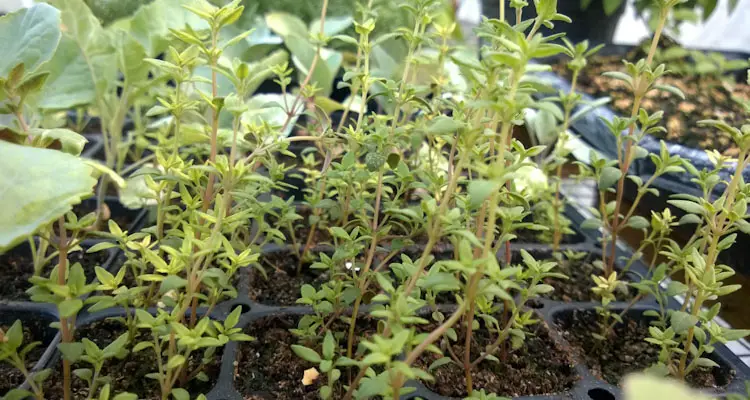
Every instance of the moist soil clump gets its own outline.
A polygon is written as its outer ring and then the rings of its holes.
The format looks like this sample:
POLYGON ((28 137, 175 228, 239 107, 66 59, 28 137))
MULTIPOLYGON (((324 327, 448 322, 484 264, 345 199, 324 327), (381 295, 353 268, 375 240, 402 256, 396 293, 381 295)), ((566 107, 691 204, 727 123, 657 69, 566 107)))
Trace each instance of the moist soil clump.
MULTIPOLYGON (((747 101, 750 97, 750 85, 742 83, 728 83, 709 76, 683 76, 671 74, 662 78, 659 83, 678 87, 686 96, 686 101, 666 92, 654 90, 647 94, 640 105, 648 112, 664 111, 664 124, 667 132, 657 132, 651 133, 655 138, 679 143, 689 147, 707 150, 715 149, 726 155, 736 157, 739 150, 728 135, 719 135, 714 128, 698 126, 698 121, 709 119, 717 119, 725 122, 732 126, 739 126, 744 123, 746 114, 743 106, 736 100, 747 101)), ((590 59, 587 67, 578 79, 578 89, 597 98, 608 96, 613 100, 608 105, 621 115, 630 115, 632 106, 633 95, 624 82, 603 76, 602 73, 608 71, 624 71, 623 55, 597 56, 590 59)), ((571 79, 571 72, 562 61, 552 66, 556 72, 567 79, 571 79)), ((632 62, 636 62, 642 52, 638 49, 627 54, 625 58, 632 62)))
MULTIPOLYGON (((635 319, 628 316, 623 317, 624 323, 615 325, 613 334, 605 341, 596 340, 592 335, 598 328, 599 316, 594 310, 575 310, 571 313, 558 318, 556 322, 562 330, 562 335, 572 346, 575 353, 584 360, 593 375, 614 385, 618 385, 621 379, 629 373, 639 372, 652 365, 658 361, 659 347, 648 343, 644 339, 649 336, 648 329, 649 325, 646 319, 635 319)), ((686 379, 691 386, 698 388, 715 388, 727 386, 734 377, 736 371, 723 367, 709 369, 699 367, 689 374, 686 379)))
MULTIPOLYGON (((234 372, 235 387, 245 399, 272 400, 319 400, 319 388, 326 383, 324 373, 311 385, 307 386, 302 385, 301 380, 306 369, 319 367, 300 358, 293 351, 291 346, 297 344, 312 348, 321 355, 320 344, 303 343, 288 330, 298 328, 299 316, 273 316, 260 319, 251 324, 244 332, 256 338, 253 342, 244 342, 240 344, 234 372)), ((359 341, 368 338, 377 332, 377 320, 361 315, 357 321, 354 349, 356 349, 359 341)), ((348 332, 349 325, 338 320, 330 325, 333 332, 348 332)), ((332 398, 341 399, 345 394, 341 385, 336 385, 332 398)), ((345 347, 346 337, 337 338, 340 348, 345 347)), ((338 383, 346 381, 347 372, 342 368, 342 377, 338 383)))
MULTIPOLYGON (((504 358, 500 351, 495 354, 501 362, 485 360, 472 370, 473 389, 483 389, 488 393, 512 397, 563 393, 572 388, 579 378, 575 372, 571 358, 550 336, 547 328, 540 324, 531 327, 523 346, 516 350, 510 351, 509 342, 505 349, 506 354, 504 358)), ((432 382, 423 382, 430 390, 443 396, 463 398, 467 396, 464 368, 453 362, 435 369, 430 372, 436 379, 432 382)), ((486 328, 474 331, 471 353, 472 360, 476 360, 484 349, 496 340, 496 335, 491 335, 486 328)), ((419 368, 425 369, 443 356, 432 353, 425 353, 414 365, 419 368)), ((455 354, 462 356, 464 352, 464 343, 465 337, 461 328, 457 341, 452 343, 452 348, 455 354)), ((437 325, 433 323, 421 329, 427 332, 435 329, 437 325)), ((447 345, 445 342, 439 344, 444 354, 448 356, 447 345)))
MULTIPOLYGON (((29 280, 34 274, 33 260, 29 248, 25 246, 10 251, 0 257, 0 275, 5 281, 3 285, 0 285, 0 300, 15 301, 27 301, 31 298, 24 292, 32 286, 29 280)), ((91 282, 95 277, 95 266, 101 266, 106 262, 110 253, 104 251, 88 254, 82 251, 79 251, 68 254, 69 265, 80 262, 87 278, 87 282, 91 282)), ((57 258, 54 258, 49 264, 42 269, 41 276, 48 277, 57 262, 57 258)))
MULTIPOLYGON (((112 390, 118 392, 128 392, 136 394, 139 399, 161 399, 157 380, 146 378, 146 374, 159 371, 152 349, 147 349, 136 353, 129 352, 123 360, 111 359, 106 362, 100 374, 110 377, 112 390)), ((93 323, 76 331, 78 339, 87 338, 97 344, 101 350, 127 331, 119 322, 106 320, 93 323)), ((193 378, 183 387, 194 396, 207 393, 213 388, 220 372, 220 364, 222 349, 217 349, 216 353, 212 358, 212 362, 202 367, 201 371, 207 375, 209 381, 203 382, 193 378)), ((55 365, 55 370, 48 381, 52 384, 45 392, 49 399, 62 400, 62 362, 55 365)), ((72 399, 85 399, 88 394, 88 384, 74 376, 72 382, 72 399)), ((188 360, 190 373, 200 367, 200 363, 203 355, 203 351, 195 351, 188 360)), ((150 332, 139 330, 132 344, 144 341, 152 341, 150 332)), ((90 364, 78 363, 72 365, 72 370, 79 368, 92 368, 90 364)), ((133 347, 128 344, 128 350, 133 347)))
MULTIPOLYGON (((36 347, 26 354, 26 368, 30 372, 38 360, 41 358, 54 336, 54 332, 51 333, 45 332, 50 330, 49 326, 49 321, 44 321, 33 319, 22 320, 23 328, 23 338, 21 350, 27 345, 36 342, 41 342, 36 347)), ((4 396, 8 391, 16 388, 25 382, 25 378, 21 372, 6 362, 0 362, 0 397, 4 396)), ((8 324, 0 323, 0 327, 5 333, 10 328, 12 324, 8 324)))

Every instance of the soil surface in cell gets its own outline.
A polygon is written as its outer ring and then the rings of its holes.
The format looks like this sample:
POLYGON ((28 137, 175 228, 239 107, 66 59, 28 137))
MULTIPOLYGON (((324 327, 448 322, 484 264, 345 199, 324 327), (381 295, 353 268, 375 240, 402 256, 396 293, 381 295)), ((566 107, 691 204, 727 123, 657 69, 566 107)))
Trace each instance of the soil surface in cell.
MULTIPOLYGON (((244 399, 261 400, 319 400, 319 389, 325 382, 324 376, 320 376, 313 384, 305 386, 301 383, 305 370, 320 367, 302 359, 293 352, 291 346, 297 344, 309 347, 321 354, 321 344, 303 343, 288 330, 298 328, 299 317, 291 316, 274 316, 260 319, 251 324, 244 332, 254 337, 255 341, 242 343, 239 348, 234 375, 235 386, 244 399)), ((360 339, 369 337, 377 332, 377 321, 366 317, 360 317, 357 322, 354 347, 356 356, 356 350, 360 339)), ((349 325, 340 321, 336 321, 330 325, 335 333, 348 331, 349 325)), ((341 385, 336 385, 332 398, 337 399, 343 398, 345 393, 341 385)), ((346 349, 346 337, 339 337, 339 349, 346 349)), ((346 380, 347 373, 343 368, 341 382, 346 380)))
MULTIPOLYGON (((505 346, 504 350, 498 350, 495 354, 501 362, 484 360, 471 371, 474 390, 484 389, 488 393, 511 397, 562 393, 570 389, 579 378, 575 372, 571 358, 568 353, 562 350, 550 336, 547 328, 539 324, 530 327, 523 347, 516 350, 510 350, 510 342, 505 346)), ((467 396, 465 369, 453 362, 436 368, 430 372, 436 379, 432 382, 424 382, 429 389, 443 396, 463 398, 467 396)), ((472 340, 471 355, 472 360, 476 360, 484 349, 495 341, 497 336, 485 329, 475 330, 472 340)), ((426 352, 414 365, 425 370, 442 356, 437 354, 426 352)), ((450 343, 455 354, 463 358, 465 338, 463 331, 458 329, 458 341, 450 343)), ((445 356, 449 356, 448 343, 444 341, 438 344, 442 349, 445 356)), ((424 327, 423 332, 429 332, 437 327, 435 323, 424 327)))
MULTIPOLYGON (((44 353, 55 334, 49 332, 50 328, 48 326, 50 321, 32 319, 22 320, 23 328, 23 340, 21 350, 27 345, 36 342, 41 342, 35 347, 25 356, 26 366, 27 370, 31 370, 44 353)), ((6 362, 0 362, 0 397, 4 396, 9 390, 16 388, 25 382, 25 376, 17 369, 6 362)), ((5 333, 11 326, 13 321, 8 321, 8 324, 0 323, 0 327, 5 333)))
MULTIPOLYGON (((0 286, 0 300, 17 301, 27 301, 30 297, 24 292, 32 286, 29 280, 34 274, 33 259, 27 246, 20 246, 22 247, 10 251, 0 257, 0 275, 4 280, 4 284, 0 286)), ((87 282, 91 282, 95 277, 95 267, 104 264, 110 253, 103 251, 90 254, 80 251, 69 253, 68 259, 70 266, 79 261, 85 272, 87 278, 87 282)), ((51 263, 43 268, 41 276, 48 277, 57 262, 57 257, 51 263)))
MULTIPOLYGON (((136 394, 139 399, 161 399, 158 382, 153 379, 145 378, 148 373, 158 372, 158 366, 152 349, 149 348, 135 353, 129 351, 123 360, 113 359, 106 361, 101 373, 111 379, 112 393, 128 392, 136 394)), ((208 393, 214 386, 219 374, 222 349, 217 349, 209 364, 201 366, 203 351, 196 351, 190 357, 188 363, 188 369, 190 376, 198 370, 206 375, 207 381, 193 379, 183 385, 178 383, 175 387, 183 387, 193 396, 208 393)), ((75 335, 79 338, 87 338, 97 344, 100 349, 104 348, 115 340, 127 330, 118 322, 105 320, 94 323, 78 330, 75 335)), ((50 399, 58 400, 62 398, 62 366, 58 365, 50 378, 45 394, 50 399)), ((72 399, 85 399, 88 394, 88 386, 85 381, 74 377, 72 381, 72 399)), ((144 341, 153 341, 150 333, 142 330, 137 333, 133 343, 144 341)), ((92 368, 89 364, 77 363, 72 366, 73 370, 80 368, 92 368)), ((128 348, 132 350, 132 343, 128 348)))
MULTIPOLYGON (((646 319, 638 320, 627 316, 623 317, 624 323, 616 325, 613 330, 613 334, 605 341, 598 340, 591 335, 598 328, 599 316, 594 310, 576 310, 571 313, 559 317, 556 322, 562 330, 562 335, 573 347, 578 356, 583 359, 588 367, 594 375, 614 385, 618 385, 622 378, 629 373, 639 372, 652 365, 658 361, 659 348, 643 340, 650 335, 648 329, 649 325, 646 319)), ((687 380, 692 387, 707 388, 724 387, 730 383, 734 377, 736 371, 723 367, 709 369, 698 367, 688 375, 687 380)))
POLYGON ((329 279, 327 272, 310 268, 311 263, 303 263, 300 273, 298 274, 299 259, 294 252, 277 252, 262 255, 259 261, 260 266, 265 270, 266 276, 257 267, 249 266, 249 298, 256 302, 269 305, 282 306, 296 305, 296 300, 300 297, 300 290, 303 285, 310 284, 317 288, 329 279))
MULTIPOLYGON (((718 79, 709 75, 699 76, 681 76, 674 73, 662 78, 658 83, 675 86, 686 95, 684 100, 670 93, 656 90, 649 92, 643 100, 640 106, 650 113, 664 110, 663 125, 667 132, 655 132, 651 134, 657 138, 679 143, 689 147, 701 149, 715 149, 726 155, 737 157, 738 148, 728 135, 718 134, 715 128, 698 126, 698 121, 709 119, 721 120, 732 126, 738 127, 745 123, 746 112, 741 102, 750 100, 750 85, 718 79)), ((603 76, 602 73, 609 71, 624 71, 623 57, 634 63, 645 54, 639 48, 625 55, 603 56, 592 57, 578 79, 578 89, 597 98, 606 96, 612 99, 609 105, 619 114, 625 116, 630 115, 633 107, 633 94, 625 82, 603 76)), ((571 79, 571 72, 562 61, 553 65, 553 69, 566 78, 571 79)))

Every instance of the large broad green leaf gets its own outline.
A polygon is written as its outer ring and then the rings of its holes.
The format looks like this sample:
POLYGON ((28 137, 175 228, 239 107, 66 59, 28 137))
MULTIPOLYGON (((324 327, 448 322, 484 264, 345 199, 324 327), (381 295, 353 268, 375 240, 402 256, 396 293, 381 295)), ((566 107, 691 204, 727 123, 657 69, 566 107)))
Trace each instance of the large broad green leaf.
POLYGON ((265 20, 269 28, 286 40, 289 36, 295 36, 300 39, 304 40, 308 40, 308 30, 303 21, 294 15, 282 12, 274 12, 266 15, 265 20))
MULTIPOLYGON (((327 96, 332 92, 334 80, 341 66, 343 59, 342 53, 324 48, 323 48, 320 51, 321 56, 316 65, 309 82, 320 89, 320 94, 327 96)), ((306 50, 305 52, 294 51, 297 45, 293 45, 291 49, 294 54, 292 58, 298 73, 299 80, 304 81, 312 64, 313 59, 309 57, 309 61, 304 58, 307 54, 306 50), (297 55, 301 53, 303 57, 297 55)))
POLYGON ((68 109, 83 105, 91 104, 95 98, 95 89, 91 72, 81 49, 71 37, 63 37, 53 58, 41 69, 50 73, 37 103, 40 108, 53 110, 68 109))
MULTIPOLYGON (((351 26, 353 22, 353 18, 350 16, 334 16, 325 18, 324 30, 324 34, 329 37, 336 35, 342 32, 351 26)), ((320 33, 320 19, 317 19, 310 24, 309 29, 311 33, 320 33)))
MULTIPOLYGON (((282 37, 287 48, 291 51, 294 64, 297 69, 299 80, 303 81, 308 74, 316 54, 316 47, 310 41, 310 37, 307 28, 302 20, 290 14, 284 13, 271 13, 266 16, 266 23, 273 31, 282 37)), ((310 80, 310 83, 321 89, 321 94, 327 96, 332 92, 334 79, 340 68, 343 60, 342 53, 328 49, 323 48, 310 80)), ((349 21, 345 19, 332 26, 332 30, 340 28, 349 21)))
POLYGON ((117 28, 112 33, 112 37, 116 50, 117 65, 125 80, 130 85, 136 85, 140 82, 147 80, 149 71, 150 64, 142 61, 147 57, 145 49, 140 42, 136 40, 126 32, 117 28))
POLYGON ((208 29, 207 23, 187 10, 182 6, 195 6, 206 1, 198 0, 156 0, 151 3, 140 8, 132 17, 120 20, 114 23, 111 27, 121 29, 127 32, 142 45, 149 57, 155 57, 167 49, 169 42, 169 29, 182 29, 186 24, 197 30, 208 29))
POLYGON ((42 64, 50 59, 54 53, 60 39, 60 12, 47 4, 37 4, 33 6, 0 18, 0 38, 0 77, 7 77, 8 73, 18 64, 23 63, 26 73, 33 72, 42 64))
POLYGON ((0 179, 0 240, 0 252, 4 251, 31 235, 40 227, 62 216, 84 197, 92 194, 96 181, 92 176, 92 169, 79 158, 56 150, 28 147, 0 141, 0 169, 3 173, 0 179))
MULTIPOLYGON (((253 96, 247 103, 249 110, 242 115, 242 122, 253 125, 260 125, 267 124, 272 127, 281 128, 288 117, 287 110, 290 110, 295 100, 295 95, 288 94, 261 94, 253 96)), ((291 120, 282 134, 284 137, 289 135, 297 119, 302 112, 304 108, 301 102, 299 102, 292 116, 291 120)))
MULTIPOLYGON (((59 9, 61 13, 62 27, 63 34, 75 42, 88 69, 91 80, 97 93, 102 93, 115 84, 117 73, 117 67, 111 35, 103 29, 99 21, 93 14, 83 0, 48 0, 49 3, 59 9)), ((63 77, 60 79, 75 79, 63 77)))
POLYGON ((80 155, 85 145, 88 141, 85 137, 78 133, 64 128, 49 129, 33 128, 26 132, 19 132, 8 130, 16 134, 15 138, 7 138, 12 142, 18 144, 24 144, 29 145, 28 139, 30 136, 33 142, 30 143, 31 147, 58 149, 66 153, 76 156, 80 155))
POLYGON ((62 152, 77 156, 82 152, 85 145, 88 141, 85 137, 78 133, 67 129, 59 128, 57 129, 31 129, 30 134, 44 146, 42 147, 59 147, 62 152))
POLYGON ((282 38, 271 31, 267 25, 264 18, 258 16, 254 18, 241 19, 235 24, 224 27, 220 33, 220 43, 223 43, 249 30, 253 32, 243 39, 244 40, 234 45, 224 49, 223 56, 232 59, 237 58, 246 62, 259 59, 266 55, 273 50, 278 48, 283 42, 282 38))

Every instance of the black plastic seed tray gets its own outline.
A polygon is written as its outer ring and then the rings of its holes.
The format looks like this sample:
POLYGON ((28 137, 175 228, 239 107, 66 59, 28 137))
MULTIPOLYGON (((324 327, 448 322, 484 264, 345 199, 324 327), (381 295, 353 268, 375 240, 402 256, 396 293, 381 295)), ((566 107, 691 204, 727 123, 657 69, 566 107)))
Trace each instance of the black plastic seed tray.
MULTIPOLYGON (((239 292, 236 299, 219 304, 210 314, 214 318, 221 321, 237 306, 242 307, 243 313, 238 327, 246 328, 262 318, 272 316, 299 316, 312 313, 311 308, 297 305, 283 306, 256 303, 249 298, 246 272, 240 275, 239 292)), ((579 354, 573 352, 572 364, 577 380, 571 388, 563 393, 523 397, 518 399, 564 399, 587 400, 622 399, 622 394, 618 388, 596 377, 589 369, 579 354)), ((530 304, 543 324, 549 328, 549 333, 557 349, 573 349, 562 336, 559 325, 571 312, 593 310, 597 303, 591 302, 570 302, 541 299, 530 304)), ((237 370, 238 343, 230 342, 224 347, 221 363, 221 369, 214 387, 206 396, 211 400, 240 400, 246 398, 236 390, 234 382, 236 374, 242 374, 247 371, 237 370)), ((744 381, 750 379, 750 369, 724 345, 718 345, 711 358, 723 368, 734 370, 736 375, 726 387, 710 392, 718 395, 729 392, 741 392, 744 388, 744 381)), ((27 310, 51 321, 57 317, 53 306, 32 304, 15 304, 3 309, 17 312, 27 310)), ((419 382, 410 382, 405 386, 415 388, 414 392, 401 397, 405 399, 445 400, 449 399, 432 392, 419 382)), ((590 253, 590 257, 600 257, 596 242, 597 232, 586 232, 587 241, 581 244, 564 246, 563 250, 568 249, 590 253)), ((78 327, 107 318, 121 315, 123 311, 115 308, 101 312, 81 315, 78 327)), ((522 248, 539 257, 551 254, 551 249, 544 245, 512 244, 512 251, 516 256, 522 248)), ((59 335, 52 342, 37 366, 52 366, 60 358, 55 349, 59 335)), ((656 308, 653 299, 645 298, 631 308, 630 315, 636 319, 642 318, 642 311, 656 308)), ((574 226, 578 226, 586 217, 574 207, 569 207, 565 214, 573 221, 574 226)), ((647 272, 645 265, 638 261, 633 264, 629 278, 634 281, 647 272)), ((632 254, 626 246, 618 246, 618 257, 626 257, 632 254)), ((626 302, 613 303, 612 310, 619 311, 629 306, 626 302)), ((284 247, 270 246, 263 253, 285 251, 284 247)), ((266 393, 255 393, 256 398, 274 399, 266 393)), ((360 313, 366 314, 369 307, 363 306, 360 313)), ((678 307, 677 302, 671 302, 669 307, 678 307)), ((622 262, 618 261, 617 268, 622 269, 622 262)), ((445 304, 445 308, 449 309, 451 305, 445 304)))
MULTIPOLYGON (((612 109, 606 106, 602 106, 590 112, 572 124, 571 128, 585 142, 608 157, 617 159, 617 141, 603 120, 611 121, 616 114, 612 109)), ((698 170, 704 169, 713 169, 713 165, 704 150, 689 147, 675 142, 665 141, 670 155, 677 155, 690 161, 698 170)), ((554 88, 556 93, 559 89, 565 92, 570 91, 570 82, 553 72, 538 73, 538 77, 554 88)), ((649 157, 647 157, 633 162, 631 168, 632 172, 642 175, 652 175, 656 169, 649 157)), ((699 189, 697 185, 691 181, 692 177, 689 173, 670 173, 664 175, 664 179, 670 180, 687 188, 699 189)), ((633 46, 608 45, 599 52, 603 55, 624 55, 633 50, 633 46)), ((649 135, 645 135, 644 139, 639 145, 651 153, 660 153, 660 141, 649 135)), ((734 52, 720 52, 726 59, 748 59, 749 54, 734 52)), ((723 178, 728 179, 734 173, 734 169, 728 169, 721 172, 723 178)), ((590 102, 596 99, 582 92, 584 102, 590 102)), ((746 180, 750 178, 750 167, 742 172, 746 180)), ((718 195, 724 190, 721 186, 716 191, 718 195)), ((540 98, 546 96, 543 94, 537 94, 540 98)))

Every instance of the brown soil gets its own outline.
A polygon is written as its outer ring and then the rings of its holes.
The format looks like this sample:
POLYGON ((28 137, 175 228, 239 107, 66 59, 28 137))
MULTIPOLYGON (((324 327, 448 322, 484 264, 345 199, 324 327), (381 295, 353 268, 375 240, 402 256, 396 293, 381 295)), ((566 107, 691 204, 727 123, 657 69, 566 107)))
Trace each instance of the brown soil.
MULTIPOLYGON (((574 350, 584 361, 594 375, 614 385, 618 384, 622 377, 632 372, 638 372, 654 364, 658 359, 659 348, 644 341, 644 338, 649 337, 647 320, 638 320, 625 316, 624 323, 615 326, 613 335, 607 340, 602 342, 592 337, 591 333, 597 328, 599 319, 594 310, 575 310, 571 314, 565 315, 558 319, 557 323, 563 331, 562 335, 570 342, 574 350)), ((735 371, 721 367, 712 369, 699 368, 693 371, 687 378, 691 386, 702 388, 722 387, 728 385, 734 377, 735 371)))
MULTIPOLYGON (((21 246, 21 247, 10 251, 0 257, 0 275, 5 280, 5 284, 0 285, 0 300, 15 301, 24 301, 29 300, 29 296, 24 292, 31 287, 29 280, 34 274, 32 257, 27 246, 21 246)), ((78 252, 70 253, 68 258, 70 265, 79 262, 82 264, 89 283, 95 276, 94 266, 100 266, 109 258, 109 253, 105 251, 89 254, 78 252)), ((41 274, 43 276, 48 276, 57 261, 55 257, 50 265, 46 266, 41 274)))
POLYGON ((311 269, 307 263, 303 265, 301 274, 297 275, 296 271, 300 260, 291 252, 280 252, 263 255, 260 260, 260 264, 266 271, 268 278, 267 280, 257 268, 250 267, 249 294, 250 299, 256 302, 269 305, 286 306, 295 305, 297 300, 300 296, 300 289, 305 283, 318 287, 329 279, 325 271, 311 269))
MULTIPOLYGON (((475 390, 484 389, 488 393, 511 397, 562 393, 570 389, 578 379, 569 355, 559 347, 549 335, 548 329, 540 324, 531 327, 523 347, 508 354, 499 363, 486 360, 479 364, 472 372, 473 387, 475 390)), ((464 368, 453 362, 437 368, 430 372, 435 378, 435 382, 424 382, 429 389, 441 395, 462 398, 467 396, 464 368)), ((490 337, 486 329, 475 331, 471 351, 472 360, 478 358, 481 351, 495 340, 495 336, 490 337)), ((442 356, 432 353, 426 353, 414 365, 425 370, 442 356)), ((464 335, 460 332, 458 342, 452 345, 455 354, 463 356, 464 350, 464 335)), ((436 327, 433 323, 422 329, 427 332, 436 327)), ((447 356, 446 343, 441 343, 444 352, 447 356)))
MULTIPOLYGON (((669 75, 662 78, 659 83, 671 85, 681 89, 686 96, 686 100, 682 100, 674 95, 659 91, 651 91, 640 105, 649 112, 664 111, 663 125, 668 131, 651 133, 657 138, 679 143, 689 147, 703 149, 715 149, 727 155, 737 157, 738 149, 732 140, 727 135, 717 134, 714 128, 698 126, 697 121, 708 119, 716 119, 727 122, 731 126, 739 126, 745 123, 746 115, 744 108, 731 98, 735 97, 745 100, 750 99, 750 85, 742 83, 727 83, 709 77, 669 75)), ((595 97, 609 97, 613 100, 608 105, 621 115, 630 115, 632 106, 633 96, 624 82, 602 76, 603 71, 623 71, 623 55, 593 57, 579 78, 579 90, 595 97)), ((552 66, 557 73, 569 79, 571 73, 562 61, 552 66)), ((624 57, 634 63, 641 55, 641 51, 634 51, 624 57)))
MULTIPOLYGON (((294 234, 297 242, 300 246, 304 246, 306 242, 312 226, 309 222, 309 217, 313 214, 312 209, 304 207, 298 210, 298 214, 304 218, 296 221, 295 232, 294 234)), ((311 242, 313 246, 318 244, 327 243, 332 243, 332 238, 328 229, 322 229, 318 226, 313 235, 312 242, 311 242)), ((291 237, 285 232, 289 243, 291 243, 291 237)))
MULTIPOLYGON (((26 355, 26 368, 30 371, 41 357, 47 348, 54 336, 54 332, 50 332, 49 321, 44 321, 33 319, 27 319, 22 321, 23 327, 23 338, 22 347, 35 342, 42 342, 26 355)), ((0 362, 0 397, 4 396, 8 391, 18 387, 25 381, 23 374, 8 363, 4 362, 0 362)), ((0 324, 0 329, 6 332, 13 322, 7 324, 4 323, 0 324)))
MULTIPOLYGON (((318 366, 301 359, 291 350, 291 345, 298 344, 313 348, 320 354, 322 349, 313 345, 301 343, 299 338, 290 333, 289 329, 296 329, 300 317, 290 316, 273 316, 258 320, 244 331, 257 339, 255 341, 242 343, 239 348, 235 371, 235 386, 245 399, 282 400, 319 400, 318 388, 326 383, 323 373, 313 385, 305 386, 300 383, 305 370, 318 366)), ((357 324, 357 341, 353 346, 356 350, 358 341, 370 336, 377 331, 377 321, 366 317, 359 317, 357 324)), ((336 320, 332 325, 333 332, 346 332, 349 325, 336 320)), ((339 384, 332 395, 334 399, 344 398, 342 389, 339 384)), ((346 349, 346 338, 338 338, 340 344, 337 349, 346 349)), ((341 382, 345 381, 348 372, 342 370, 341 382)))
MULTIPOLYGON (((140 352, 130 353, 122 360, 109 360, 102 370, 102 374, 111 377, 112 393, 127 392, 137 394, 139 399, 161 399, 158 381, 144 377, 147 374, 158 371, 152 349, 147 349, 140 352)), ((113 321, 100 321, 78 330, 75 335, 79 338, 88 338, 97 344, 100 348, 104 348, 126 331, 120 323, 113 321)), ((213 362, 202 368, 209 378, 208 382, 201 382, 195 379, 182 386, 189 391, 192 397, 209 392, 214 386, 220 370, 220 363, 222 351, 218 350, 213 357, 213 362)), ((62 389, 61 362, 56 368, 49 380, 48 388, 45 393, 49 399, 58 400, 62 398, 62 389)), ((88 394, 88 385, 83 381, 74 376, 72 384, 72 399, 85 399, 88 394)), ((199 351, 190 356, 190 372, 199 366, 203 353, 199 351)), ((145 331, 139 331, 134 343, 146 340, 151 341, 151 335, 145 331)), ((72 369, 81 368, 91 368, 88 364, 80 363, 72 365, 72 369)))
MULTIPOLYGON (((593 260, 591 255, 585 259, 581 260, 566 260, 558 265, 555 271, 566 275, 570 279, 560 279, 552 278, 546 279, 545 283, 549 284, 556 289, 543 297, 558 301, 573 302, 578 302, 601 301, 591 290, 594 285, 592 274, 601 275, 602 271, 594 266, 591 262, 593 260)), ((633 299, 638 293, 628 286, 626 294, 620 291, 615 293, 617 301, 627 301, 633 299)), ((630 281, 618 273, 618 279, 626 283, 630 281)))

